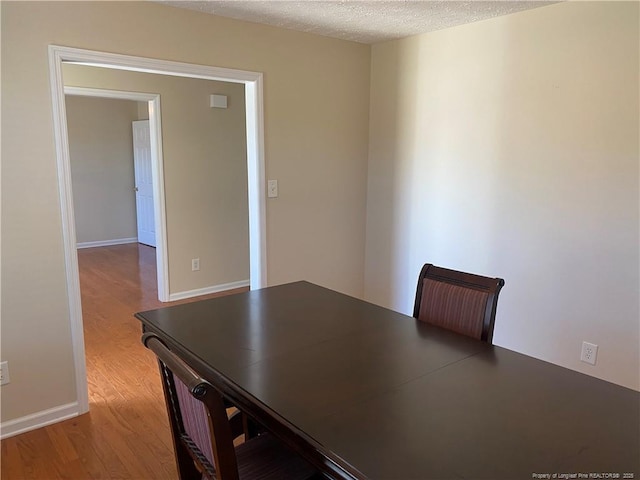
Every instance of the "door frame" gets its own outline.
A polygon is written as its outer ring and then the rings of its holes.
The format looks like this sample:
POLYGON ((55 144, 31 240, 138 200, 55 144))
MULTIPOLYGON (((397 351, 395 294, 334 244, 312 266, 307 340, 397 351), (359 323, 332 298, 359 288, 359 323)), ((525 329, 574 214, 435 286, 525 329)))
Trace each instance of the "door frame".
MULTIPOLYGON (((87 413, 89 406, 79 276, 73 205, 68 137, 62 69, 63 62, 90 66, 245 84, 249 232, 250 288, 255 289, 267 286, 266 246, 265 164, 264 159, 263 73, 124 55, 53 45, 49 45, 49 65, 60 202, 70 325, 75 372, 78 407, 78 414, 87 413)), ((162 190, 157 199, 160 207, 156 213, 156 237, 166 243, 166 229, 165 218, 160 217, 165 208, 163 179, 158 177, 158 185, 162 190), (161 228, 163 233, 157 234, 161 228)), ((166 261, 162 286, 158 284, 159 299, 167 302, 169 298, 168 260, 166 261)), ((156 127, 151 129, 153 135, 160 135, 159 96, 154 100, 150 100, 150 122, 152 113, 156 118, 156 127)), ((155 173, 161 176, 161 150, 157 159, 159 171, 155 173)), ((165 247, 163 256, 168 258, 165 247)))
MULTIPOLYGON (((154 204, 154 221, 158 226, 155 231, 157 280, 158 296, 161 301, 168 301, 169 293, 168 262, 168 253, 166 249, 166 218, 162 145, 161 108, 159 94, 69 86, 64 86, 64 95, 68 95, 142 102, 147 102, 148 106, 151 149, 151 162, 154 204)), ((75 222, 70 227, 75 230, 75 222)), ((74 230, 71 238, 76 238, 74 230)))

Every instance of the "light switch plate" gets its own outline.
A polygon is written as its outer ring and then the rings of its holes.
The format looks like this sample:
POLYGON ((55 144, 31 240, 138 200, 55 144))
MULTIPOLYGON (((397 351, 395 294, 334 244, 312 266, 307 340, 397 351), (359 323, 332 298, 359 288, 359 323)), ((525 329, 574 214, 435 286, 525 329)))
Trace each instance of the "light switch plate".
POLYGON ((8 366, 8 362, 6 361, 2 361, 4 362, 0 362, 0 385, 4 385, 9 383, 10 381, 8 366))
POLYGON ((278 181, 276 180, 268 180, 268 191, 267 193, 269 198, 274 198, 278 197, 278 181))

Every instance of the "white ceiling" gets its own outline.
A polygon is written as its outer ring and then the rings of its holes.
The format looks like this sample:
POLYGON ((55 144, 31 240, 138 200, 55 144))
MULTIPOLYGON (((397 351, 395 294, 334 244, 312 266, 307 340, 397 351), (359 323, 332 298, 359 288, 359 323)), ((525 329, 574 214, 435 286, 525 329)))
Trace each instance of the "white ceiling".
POLYGON ((370 44, 432 31, 544 6, 557 1, 507 1, 401 0, 390 1, 350 0, 313 0, 299 1, 277 0, 212 0, 194 1, 175 0, 158 2, 163 4, 241 20, 370 44))

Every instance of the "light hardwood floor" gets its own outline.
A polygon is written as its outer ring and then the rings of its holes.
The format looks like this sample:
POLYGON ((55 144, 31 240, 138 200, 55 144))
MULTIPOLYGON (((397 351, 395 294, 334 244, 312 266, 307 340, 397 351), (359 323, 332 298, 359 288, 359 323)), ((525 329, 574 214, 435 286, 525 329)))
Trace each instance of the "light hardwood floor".
MULTIPOLYGON (((90 410, 88 414, 6 439, 1 442, 1 476, 2 480, 51 479, 176 479, 177 475, 160 380, 155 356, 140 344, 141 323, 132 316, 135 312, 166 306, 157 300, 155 261, 155 249, 137 244, 78 250, 79 259, 90 410)), ((225 294, 246 290, 240 289, 225 294)))

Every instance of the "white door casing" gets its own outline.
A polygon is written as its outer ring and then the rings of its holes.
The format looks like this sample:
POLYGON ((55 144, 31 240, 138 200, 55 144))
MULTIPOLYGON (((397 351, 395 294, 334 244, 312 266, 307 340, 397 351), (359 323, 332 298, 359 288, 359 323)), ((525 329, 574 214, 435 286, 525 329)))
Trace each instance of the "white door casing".
POLYGON ((134 166, 136 210, 138 242, 149 246, 156 247, 156 242, 154 212, 154 204, 152 170, 150 133, 149 120, 132 121, 134 166))
MULTIPOLYGON (((249 219, 250 267, 250 280, 251 290, 267 286, 266 245, 265 164, 264 151, 263 73, 139 57, 53 45, 49 45, 49 63, 59 191, 61 206, 70 325, 75 371, 77 397, 74 406, 76 415, 89 411, 82 316, 71 182, 69 151, 64 98, 65 88, 62 76, 62 63, 67 62, 108 68, 241 83, 245 85, 249 219)), ((154 199, 156 203, 157 253, 159 269, 158 288, 160 300, 167 301, 169 294, 168 275, 161 279, 159 274, 168 272, 168 260, 165 249, 166 237, 162 154, 160 110, 160 95, 149 95, 146 99, 138 98, 141 94, 118 93, 118 98, 148 101, 151 124, 151 139, 156 148, 154 172, 154 199)), ((53 419, 50 423, 68 418, 53 419)))

